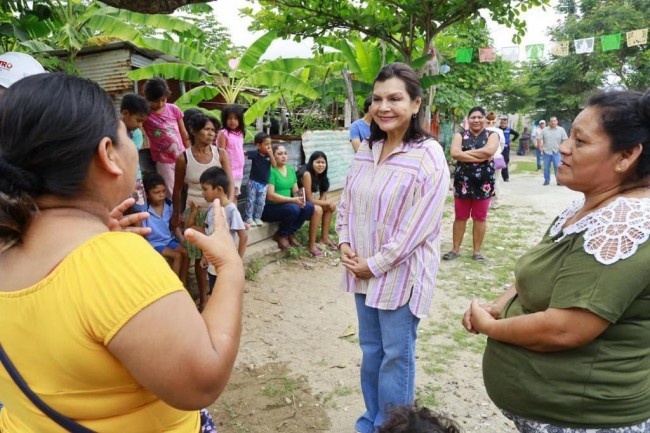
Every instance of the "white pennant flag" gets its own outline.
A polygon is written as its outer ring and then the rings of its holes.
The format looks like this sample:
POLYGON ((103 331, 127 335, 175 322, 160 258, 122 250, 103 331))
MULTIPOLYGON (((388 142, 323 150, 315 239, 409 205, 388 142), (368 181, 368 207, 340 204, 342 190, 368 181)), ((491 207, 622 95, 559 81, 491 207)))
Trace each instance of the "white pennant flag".
POLYGON ((591 53, 594 51, 594 43, 595 37, 590 37, 592 38, 587 38, 574 40, 574 43, 576 54, 580 54, 591 53))
POLYGON ((517 46, 512 46, 510 47, 505 47, 501 49, 501 55, 503 60, 506 61, 513 62, 517 62, 519 59, 519 47, 517 46))

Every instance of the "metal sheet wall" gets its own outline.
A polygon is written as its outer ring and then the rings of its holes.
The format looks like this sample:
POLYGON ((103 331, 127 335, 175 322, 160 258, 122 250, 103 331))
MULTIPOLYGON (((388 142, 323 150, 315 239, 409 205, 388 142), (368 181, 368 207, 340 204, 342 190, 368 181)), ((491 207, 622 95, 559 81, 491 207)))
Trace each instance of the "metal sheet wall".
POLYGON ((108 93, 112 96, 119 95, 133 90, 133 81, 127 78, 127 74, 131 69, 131 52, 127 49, 120 49, 84 55, 76 57, 76 65, 80 71, 82 76, 96 82, 108 93))
POLYGON ((349 131, 345 130, 327 130, 325 131, 311 131, 305 132, 302 136, 302 145, 306 160, 313 152, 318 150, 324 152, 327 156, 329 166, 328 169, 328 176, 330 183, 330 190, 335 191, 343 188, 354 154, 349 138, 349 131))

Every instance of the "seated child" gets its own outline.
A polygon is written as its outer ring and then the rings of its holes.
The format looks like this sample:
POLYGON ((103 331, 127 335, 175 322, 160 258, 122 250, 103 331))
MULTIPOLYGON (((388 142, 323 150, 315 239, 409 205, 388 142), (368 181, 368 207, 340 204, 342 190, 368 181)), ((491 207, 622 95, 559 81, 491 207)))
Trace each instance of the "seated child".
MULTIPOLYGON (((145 141, 145 136, 142 129, 142 124, 148 117, 150 111, 148 103, 144 97, 136 94, 125 94, 120 105, 121 119, 125 125, 129 136, 136 146, 139 152, 142 148, 145 141)), ((135 203, 139 209, 144 208, 145 202, 145 196, 140 165, 138 164, 136 176, 136 184, 134 194, 135 203)))
POLYGON ((416 403, 412 405, 401 405, 391 408, 388 412, 388 417, 378 429, 378 433, 461 433, 461 428, 455 421, 447 417, 435 413, 424 407, 419 407, 416 403))
POLYGON ((189 263, 189 259, 187 251, 178 240, 182 238, 179 230, 173 235, 169 225, 171 219, 172 211, 171 201, 166 198, 166 187, 163 177, 157 173, 153 173, 144 177, 143 182, 147 200, 147 205, 145 210, 150 214, 149 218, 142 221, 142 226, 151 228, 151 233, 146 236, 146 240, 164 257, 171 260, 171 267, 183 283, 187 288, 187 279, 189 263))
POLYGON ((264 224, 261 218, 263 212, 266 199, 266 195, 267 185, 269 181, 270 167, 276 165, 271 146, 271 140, 268 134, 260 131, 254 138, 257 149, 253 151, 249 151, 245 152, 248 158, 252 160, 247 192, 247 204, 245 214, 244 222, 251 226, 263 226, 264 224))
MULTIPOLYGON (((237 246, 239 255, 243 258, 247 244, 247 237, 246 228, 235 203, 231 201, 228 196, 228 192, 230 187, 228 177, 225 171, 219 167, 210 167, 201 174, 200 178, 200 182, 204 199, 211 204, 208 210, 205 221, 205 231, 208 236, 214 232, 214 208, 212 205, 215 199, 219 199, 222 207, 226 215, 226 222, 229 228, 234 241, 237 246)), ((211 295, 216 279, 216 270, 203 256, 202 260, 208 267, 209 292, 211 295)), ((190 221, 194 220, 190 215, 190 221)), ((191 209, 194 213, 195 208, 191 209)))

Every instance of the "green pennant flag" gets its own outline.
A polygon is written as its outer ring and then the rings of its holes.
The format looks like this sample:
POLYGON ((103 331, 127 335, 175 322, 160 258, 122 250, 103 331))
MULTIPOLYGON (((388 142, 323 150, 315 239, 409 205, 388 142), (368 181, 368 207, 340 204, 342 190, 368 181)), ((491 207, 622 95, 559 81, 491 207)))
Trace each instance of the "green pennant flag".
POLYGON ((526 45, 525 48, 528 60, 538 60, 542 59, 544 52, 544 44, 534 44, 532 45, 526 45))
POLYGON ((602 51, 607 51, 616 50, 620 49, 621 45, 621 34, 620 33, 616 34, 605 35, 601 36, 601 41, 602 51))
POLYGON ((456 62, 459 63, 471 63, 472 59, 473 52, 473 48, 459 48, 456 52, 456 62))

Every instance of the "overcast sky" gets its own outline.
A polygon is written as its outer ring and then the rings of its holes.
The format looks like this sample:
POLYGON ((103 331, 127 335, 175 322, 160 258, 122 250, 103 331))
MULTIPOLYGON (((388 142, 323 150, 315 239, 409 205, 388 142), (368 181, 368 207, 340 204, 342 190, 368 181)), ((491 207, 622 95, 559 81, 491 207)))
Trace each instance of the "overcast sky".
MULTIPOLYGON (((251 22, 250 18, 243 18, 239 16, 239 8, 250 6, 252 4, 244 0, 216 0, 211 3, 215 11, 215 15, 220 23, 229 28, 233 43, 237 45, 247 47, 259 37, 261 33, 255 34, 247 30, 251 22)), ((536 7, 522 14, 527 24, 527 33, 520 45, 535 44, 541 43, 545 44, 545 51, 548 52, 550 48, 550 38, 546 35, 548 28, 556 25, 560 17, 551 7, 546 7, 546 11, 541 7, 536 7)), ((270 59, 281 57, 287 58, 292 57, 311 57, 311 51, 312 41, 304 41, 300 44, 295 42, 278 40, 273 43, 263 58, 270 59)), ((514 31, 489 21, 492 37, 494 41, 494 48, 499 49, 504 47, 513 46, 512 37, 514 31)), ((520 52, 520 59, 524 59, 523 48, 520 52)), ((552 0, 552 4, 556 4, 556 0, 552 0)))

